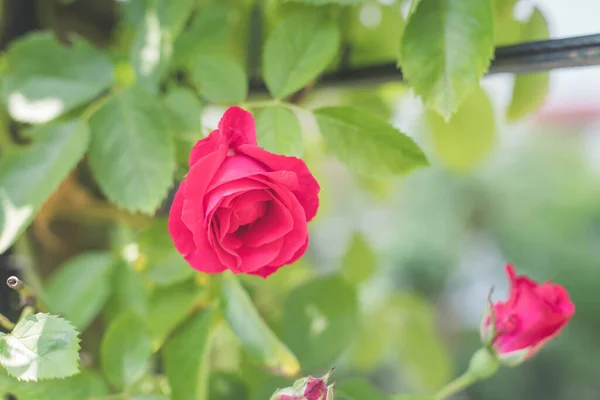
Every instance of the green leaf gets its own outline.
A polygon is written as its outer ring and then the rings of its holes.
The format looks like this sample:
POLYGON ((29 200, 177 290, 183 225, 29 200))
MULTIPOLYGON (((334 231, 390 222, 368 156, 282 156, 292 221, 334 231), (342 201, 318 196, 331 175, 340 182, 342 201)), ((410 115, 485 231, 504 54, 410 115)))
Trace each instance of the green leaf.
POLYGON ((369 0, 289 0, 293 2, 303 3, 320 6, 321 5, 333 4, 344 5, 352 5, 364 3, 368 1, 369 0))
POLYGON ((151 339, 144 323, 138 316, 130 312, 121 315, 110 324, 103 338, 100 350, 101 364, 105 375, 112 384, 114 386, 119 389, 124 389, 134 383, 142 377, 149 365, 152 353, 151 339))
POLYGON ((173 62, 176 66, 184 66, 193 58, 203 55, 219 53, 223 53, 223 49, 227 47, 228 35, 228 21, 229 13, 226 7, 214 5, 201 8, 196 14, 189 28, 183 32, 174 45, 173 62))
POLYGON ((417 95, 421 97, 426 105, 447 119, 453 114, 464 99, 478 84, 480 78, 488 68, 494 49, 493 13, 492 0, 421 0, 414 13, 410 16, 401 42, 400 59, 404 76, 417 95))
POLYGON ((19 321, 11 333, 0 337, 0 363, 7 371, 11 375, 22 381, 34 381, 48 379, 69 377, 79 372, 79 342, 78 333, 68 321, 56 316, 41 314, 30 315, 19 321))
POLYGON ((336 398, 339 396, 343 400, 363 400, 367 399, 372 400, 400 400, 396 397, 382 393, 369 384, 369 382, 363 379, 357 378, 343 381, 335 384, 335 392, 336 398))
POLYGON ((235 104, 240 103, 245 100, 248 94, 248 80, 245 72, 242 66, 237 62, 233 60, 222 56, 212 55, 196 57, 191 65, 191 77, 194 83, 199 86, 199 93, 209 101, 219 104, 235 104))
POLYGON ((54 192, 61 182, 82 158, 88 146, 89 140, 89 133, 87 125, 81 121, 53 123, 31 129, 26 135, 33 138, 33 143, 28 146, 6 151, 0 160, 0 254, 12 245, 27 226, 35 214, 50 195, 54 192))
POLYGON ((220 372, 211 374, 209 388, 210 391, 209 400, 249 400, 249 391, 244 380, 239 377, 238 374, 231 374, 220 372))
POLYGON ((140 254, 146 263, 142 273, 157 286, 167 286, 177 284, 183 282, 192 278, 196 272, 185 260, 175 248, 168 231, 167 222, 167 218, 155 220, 152 225, 140 233, 137 241, 140 254))
POLYGON ((301 127, 299 122, 294 114, 284 107, 279 106, 267 107, 260 111, 256 117, 256 130, 259 147, 260 146, 273 153, 300 157, 303 152, 303 140, 301 127))
POLYGON ((113 82, 113 67, 109 58, 79 37, 73 38, 72 45, 64 46, 58 43, 50 32, 30 34, 14 42, 7 51, 5 58, 6 70, 2 84, 2 96, 11 116, 17 121, 33 123, 45 123, 88 102, 108 88, 113 82))
POLYGON ((148 294, 146 291, 142 275, 134 270, 132 264, 121 259, 116 266, 116 270, 112 277, 113 293, 104 311, 108 318, 112 320, 122 313, 130 311, 134 313, 143 320, 147 320, 149 303, 148 294))
POLYGON ((208 384, 210 361, 211 328, 213 323, 214 315, 213 309, 208 308, 194 315, 179 328, 165 346, 163 351, 164 367, 170 384, 172 400, 208 400, 208 384))
POLYGON ((459 173, 464 173, 472 170, 482 162, 492 149, 496 138, 496 132, 494 114, 492 105, 483 89, 478 88, 464 100, 457 113, 453 115, 447 123, 439 115, 429 111, 427 115, 427 120, 430 127, 437 154, 442 162, 449 170, 459 173))
POLYGON ((360 283, 365 281, 371 277, 376 267, 376 262, 375 255, 365 237, 359 233, 355 233, 353 236, 348 249, 342 261, 342 266, 344 275, 351 283, 360 283))
POLYGON ((111 293, 111 274, 116 261, 109 252, 88 252, 71 259, 51 276, 46 288, 46 301, 51 311, 64 316, 78 329, 82 331, 86 329, 103 307, 111 293))
POLYGON ((313 280, 298 287, 289 293, 285 303, 284 324, 284 339, 297 356, 304 370, 313 370, 329 366, 351 343, 355 336, 358 325, 358 312, 357 295, 354 287, 343 278, 338 276, 331 276, 313 280))
POLYGON ((172 51, 172 36, 161 20, 156 6, 149 2, 146 6, 146 10, 143 22, 139 27, 135 36, 131 50, 130 59, 136 73, 136 81, 149 92, 155 95, 158 91, 161 80, 168 69, 172 51))
POLYGON ((35 382, 27 382, 19 381, 7 375, 4 370, 0 367, 0 397, 3 398, 9 393, 13 395, 19 400, 85 400, 107 395, 108 391, 101 377, 95 373, 87 372, 83 372, 77 375, 63 379, 57 379, 35 382))
POLYGON ((277 98, 285 97, 297 91, 308 84, 322 73, 338 52, 340 44, 340 34, 337 24, 331 19, 327 13, 317 9, 313 9, 290 13, 282 19, 269 35, 264 48, 263 59, 263 72, 265 82, 271 94, 277 98))
POLYGON ((348 107, 327 107, 313 110, 321 133, 330 151, 355 171, 362 173, 367 172, 375 176, 382 176, 405 173, 417 167, 427 165, 427 159, 419 147, 408 136, 404 135, 386 122, 366 112, 348 107))
POLYGON ((173 115, 171 123, 175 130, 177 136, 192 136, 197 137, 201 136, 202 128, 201 124, 202 104, 196 94, 190 89, 178 87, 173 87, 168 92, 164 99, 165 103, 173 115))
POLYGON ((174 141, 163 118, 163 111, 161 103, 141 89, 133 86, 115 95, 89 120, 92 137, 89 153, 90 166, 101 188, 110 200, 119 206, 131 211, 139 211, 150 214, 159 206, 173 183, 172 179, 175 167, 174 141))
MULTIPOLYGON (((507 112, 507 118, 510 122, 524 117, 541 106, 544 102, 549 92, 550 80, 549 73, 541 73, 525 74, 516 76, 514 82, 512 99, 507 112)), ((549 31, 547 23, 544 16, 538 8, 535 8, 533 13, 528 22, 521 27, 521 41, 529 41, 544 40, 549 38, 549 31)))
POLYGON ((250 356, 270 370, 274 374, 289 376, 295 376, 301 369, 295 356, 276 336, 262 319, 248 295, 239 283, 235 276, 228 274, 223 274, 223 281, 221 293, 223 314, 231 329, 235 333, 250 356))
POLYGON ((176 1, 168 0, 157 0, 157 10, 161 25, 166 27, 173 38, 177 38, 180 34, 192 14, 195 7, 195 0, 180 0, 176 1))
POLYGON ((154 347, 159 348, 167 337, 193 310, 193 308, 205 293, 204 289, 198 288, 191 282, 165 288, 161 288, 155 291, 150 299, 149 314, 149 325, 152 338, 154 342, 154 347))

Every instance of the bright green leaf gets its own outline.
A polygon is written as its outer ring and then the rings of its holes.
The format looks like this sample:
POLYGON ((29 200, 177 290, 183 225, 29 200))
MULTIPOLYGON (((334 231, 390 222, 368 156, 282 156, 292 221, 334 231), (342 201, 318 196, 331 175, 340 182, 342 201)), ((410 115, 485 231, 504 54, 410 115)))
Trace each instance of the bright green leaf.
POLYGON ((148 367, 152 352, 151 340, 144 321, 130 311, 121 315, 110 324, 102 340, 100 352, 102 368, 109 381, 118 389, 122 389, 134 383, 141 378, 148 367))
POLYGON ((162 26, 165 26, 168 30, 172 38, 177 38, 185 26, 185 25, 191 16, 195 6, 195 0, 179 0, 175 1, 169 0, 157 0, 157 12, 162 26))
POLYGON ((303 140, 301 126, 296 116, 286 108, 281 106, 267 107, 260 111, 256 117, 256 128, 258 145, 273 153, 300 157, 303 151, 303 140))
POLYGON ((0 337, 0 363, 7 371, 11 375, 22 381, 35 381, 49 379, 69 377, 79 372, 79 342, 78 333, 68 321, 56 316, 41 313, 28 316, 19 321, 11 333, 0 337))
POLYGON ((362 173, 368 172, 373 175, 380 176, 405 173, 417 167, 427 165, 427 159, 419 147, 409 138, 384 121, 366 112, 348 107, 327 107, 314 110, 314 114, 329 151, 336 155, 340 160, 356 171, 362 173))
POLYGON ((199 93, 209 101, 219 104, 236 104, 245 100, 248 94, 248 80, 245 72, 242 66, 237 62, 231 59, 225 57, 214 55, 204 55, 194 59, 191 64, 191 78, 195 84, 199 86, 199 93))
POLYGON ((321 5, 331 4, 346 5, 352 5, 364 3, 368 1, 369 0, 289 0, 294 2, 303 3, 320 6, 321 5))
POLYGON ((399 400, 394 396, 382 393, 371 385, 368 381, 358 378, 343 381, 335 384, 335 397, 339 397, 343 400, 399 400))
POLYGON ((479 80, 488 67, 494 51, 493 9, 491 0, 421 0, 408 21, 401 44, 400 59, 404 76, 417 95, 421 97, 426 105, 447 119, 455 112, 464 99, 478 84, 479 80))
POLYGON ((88 146, 89 140, 89 133, 87 125, 81 121, 53 123, 31 129, 27 135, 33 138, 33 143, 26 147, 6 151, 0 160, 0 254, 12 245, 27 226, 35 214, 50 195, 54 192, 61 182, 82 158, 88 146))
POLYGON ((113 82, 113 67, 109 58, 79 37, 74 37, 71 46, 60 45, 50 31, 30 34, 14 42, 8 50, 5 57, 6 69, 2 87, 2 96, 11 116, 18 121, 33 123, 45 123, 88 102, 108 88, 113 82))
POLYGON ((77 329, 84 331, 100 311, 110 295, 111 289, 111 274, 116 261, 109 252, 88 252, 71 259, 51 276, 46 288, 46 300, 51 311, 67 318, 77 329))
POLYGON ((94 175, 103 191, 112 202, 131 211, 139 211, 150 214, 158 207, 172 185, 175 166, 174 141, 162 116, 163 112, 161 103, 141 89, 134 86, 115 95, 89 120, 92 137, 89 153, 89 162, 94 175))
POLYGON ((174 127, 177 136, 192 136, 199 137, 202 131, 201 122, 201 115, 203 106, 198 97, 192 90, 186 88, 174 87, 170 89, 165 97, 164 101, 173 115, 171 123, 174 127))
POLYGON ((77 375, 63 379, 57 379, 35 382, 29 382, 19 381, 7 375, 4 370, 0 367, 0 398, 3 398, 9 393, 15 396, 19 400, 85 400, 93 398, 105 396, 108 392, 106 385, 100 376, 94 373, 88 372, 83 372, 77 375))
POLYGON ((146 264, 143 273, 148 279, 158 286, 167 286, 183 282, 193 277, 196 271, 190 266, 175 248, 169 234, 166 219, 159 219, 154 221, 152 225, 140 233, 137 241, 140 254, 146 264))
POLYGON ((123 312, 131 311, 145 321, 148 315, 148 307, 149 297, 144 284, 143 277, 140 272, 135 271, 130 263, 121 259, 117 264, 112 279, 113 293, 104 311, 109 319, 113 319, 123 312))
MULTIPOLYGON (((550 81, 549 73, 543 72, 539 73, 517 75, 514 82, 512 99, 507 112, 507 118, 512 121, 520 119, 541 106, 544 102, 549 91, 550 81)), ((521 41, 531 41, 548 39, 549 35, 549 31, 547 23, 544 16, 538 8, 535 8, 530 20, 521 27, 521 41)))
POLYGON ((150 298, 149 315, 149 324, 151 333, 155 348, 160 347, 169 334, 190 315, 194 306, 205 293, 203 289, 197 287, 191 281, 180 285, 157 289, 150 298))
POLYGON ((342 277, 336 276, 331 276, 310 281, 298 287, 289 293, 285 303, 284 326, 284 339, 297 356, 304 370, 313 370, 329 366, 351 343, 355 336, 358 325, 358 312, 357 295, 354 287, 342 277))
POLYGON ((429 124, 437 154, 444 165, 451 171, 462 173, 470 171, 482 162, 492 149, 496 136, 495 120, 492 105, 483 89, 478 88, 468 96, 458 110, 447 123, 437 114, 431 111, 427 112, 427 120, 429 124))
POLYGON ((223 53, 223 49, 227 47, 228 33, 228 20, 229 14, 226 7, 216 6, 206 6, 198 10, 188 30, 184 31, 175 43, 174 47, 173 62, 176 66, 181 66, 185 65, 192 59, 204 55, 218 53, 223 53))
POLYGON ((317 9, 313 9, 290 13, 282 19, 270 34, 265 44, 263 56, 263 73, 265 82, 271 94, 278 98, 285 97, 295 92, 308 84, 322 73, 338 52, 340 41, 340 34, 337 24, 331 19, 327 13, 317 9))
POLYGON ((163 354, 165 372, 170 383, 172 400, 208 400, 208 380, 209 376, 211 332, 214 314, 213 310, 209 308, 197 313, 182 325, 164 347, 163 354))
POLYGON ((342 261, 343 272, 347 279, 354 283, 361 283, 368 279, 373 273, 376 267, 376 262, 375 255, 365 237, 359 233, 355 233, 351 241, 348 249, 342 261))
POLYGON ((300 366, 294 354, 279 340, 262 319, 248 295, 233 275, 224 273, 221 293, 223 314, 231 329, 239 338, 247 352, 256 360, 268 368, 272 373, 287 376, 294 376, 299 372, 300 366))
MULTIPOLYGON (((158 13, 157 7, 152 5, 151 2, 147 5, 143 22, 137 29, 133 44, 131 49, 130 60, 136 72, 137 77, 136 81, 149 92, 153 94, 157 93, 161 80, 168 69, 172 51, 172 36, 161 20, 158 13)), ((164 0, 160 2, 164 4, 164 0)))

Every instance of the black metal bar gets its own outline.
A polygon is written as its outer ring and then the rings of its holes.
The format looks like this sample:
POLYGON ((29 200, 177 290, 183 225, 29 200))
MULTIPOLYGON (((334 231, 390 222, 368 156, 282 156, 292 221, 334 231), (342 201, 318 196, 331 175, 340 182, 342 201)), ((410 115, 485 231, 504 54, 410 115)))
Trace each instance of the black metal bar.
MULTIPOLYGON (((569 38, 530 42, 507 46, 497 47, 488 74, 507 73, 524 74, 558 69, 600 65, 600 34, 589 35, 569 38)), ((348 85, 370 85, 394 81, 403 81, 402 71, 397 67, 395 62, 388 63, 370 66, 344 69, 325 75, 315 83, 315 87, 336 87, 348 85)), ((253 81, 250 85, 251 94, 259 94, 268 92, 263 81, 253 81)))

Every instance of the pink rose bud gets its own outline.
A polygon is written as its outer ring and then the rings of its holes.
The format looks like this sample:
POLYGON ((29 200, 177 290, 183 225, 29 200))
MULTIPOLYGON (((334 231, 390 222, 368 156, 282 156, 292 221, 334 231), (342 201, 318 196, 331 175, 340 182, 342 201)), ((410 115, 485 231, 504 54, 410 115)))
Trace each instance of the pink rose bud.
POLYGON ((327 382, 333 370, 331 370, 320 378, 316 378, 311 376, 297 380, 292 387, 277 390, 273 395, 270 400, 333 400, 333 384, 327 386, 327 382))
POLYGON ((564 287, 550 282, 539 284, 525 276, 517 276, 515 270, 511 265, 507 265, 506 269, 510 282, 510 293, 507 301, 491 304, 481 326, 481 336, 483 341, 492 347, 501 363, 510 366, 516 365, 530 358, 546 343, 557 335, 569 321, 575 312, 575 307, 564 287))

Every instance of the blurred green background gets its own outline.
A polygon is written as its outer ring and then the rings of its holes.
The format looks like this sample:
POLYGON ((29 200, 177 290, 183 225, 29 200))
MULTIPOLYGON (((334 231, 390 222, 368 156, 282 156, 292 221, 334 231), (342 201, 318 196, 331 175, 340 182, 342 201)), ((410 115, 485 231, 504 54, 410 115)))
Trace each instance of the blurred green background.
MULTIPOLYGON (((208 386, 207 400, 267 400, 276 388, 292 383, 254 361, 251 333, 269 331, 255 320, 265 320, 270 330, 297 356, 304 374, 322 374, 335 365, 336 392, 346 400, 390 400, 400 393, 430 394, 461 373, 479 344, 478 327, 491 286, 496 300, 506 297, 507 282, 503 267, 508 262, 538 281, 552 280, 566 286, 577 308, 576 316, 560 336, 524 365, 497 374, 456 397, 464 400, 600 399, 600 370, 594 365, 600 354, 597 338, 600 333, 598 286, 600 282, 600 179, 597 114, 572 120, 552 108, 539 111, 560 73, 485 78, 481 88, 471 93, 448 124, 423 106, 406 85, 396 82, 356 87, 351 80, 334 88, 318 88, 303 94, 296 103, 308 109, 326 105, 349 105, 378 115, 418 142, 432 165, 395 179, 349 168, 329 153, 310 114, 298 115, 303 133, 283 144, 286 152, 302 155, 322 186, 321 207, 310 227, 311 244, 305 257, 265 280, 255 277, 238 277, 252 301, 248 302, 235 286, 222 291, 258 312, 247 318, 225 310, 216 323, 210 349, 203 352, 204 336, 175 336, 182 329, 205 331, 192 318, 213 297, 217 279, 191 270, 173 248, 166 230, 167 202, 151 217, 128 212, 108 204, 85 159, 41 210, 26 233, 2 259, 3 275, 19 272, 54 312, 68 317, 83 332, 82 375, 58 383, 22 384, 0 373, 0 394, 11 393, 19 400, 144 399, 168 399, 173 378, 164 376, 172 342, 198 355, 193 371, 202 364, 208 386), (102 352, 111 347, 111 334, 121 346, 140 347, 127 391, 118 390, 124 360, 104 360, 102 352)), ((215 126, 223 111, 239 94, 231 71, 202 78, 198 94, 179 73, 178 64, 193 52, 227 59, 252 83, 259 71, 260 45, 290 4, 281 1, 201 0, 189 3, 208 13, 190 14, 175 45, 172 69, 156 82, 153 77, 136 82, 162 103, 177 147, 175 178, 184 176, 190 145, 215 126)), ((29 2, 34 8, 18 14, 36 28, 52 31, 60 37, 76 32, 111 55, 118 85, 128 86, 140 72, 139 61, 128 53, 135 45, 146 2, 77 1, 29 2)), ((344 40, 352 52, 341 51, 327 71, 335 71, 341 61, 349 68, 395 61, 410 1, 356 1, 339 11, 344 40)), ((543 14, 554 5, 540 1, 520 14, 512 12, 526 1, 497 0, 495 12, 497 45, 552 37, 543 14)), ((28 125, 3 109, 3 139, 26 147, 28 125)), ((3 288, 2 312, 16 316, 15 296, 3 288)), ((249 104, 265 97, 251 92, 249 104)))

